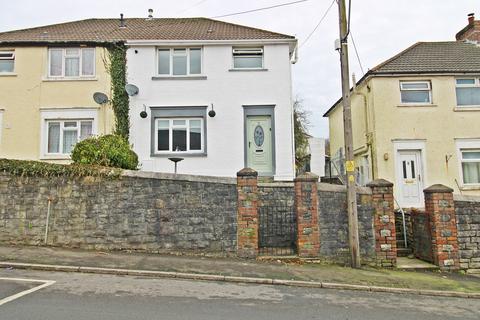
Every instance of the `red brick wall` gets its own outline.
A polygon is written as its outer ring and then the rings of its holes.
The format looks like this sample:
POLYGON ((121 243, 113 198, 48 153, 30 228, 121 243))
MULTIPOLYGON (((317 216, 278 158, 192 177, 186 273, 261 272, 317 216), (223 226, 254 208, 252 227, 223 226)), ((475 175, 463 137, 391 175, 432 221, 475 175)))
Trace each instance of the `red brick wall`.
POLYGON ((453 190, 443 185, 434 185, 424 190, 425 196, 425 210, 430 218, 430 222, 432 241, 432 247, 433 263, 439 266, 441 270, 455 270, 459 269, 459 249, 458 245, 456 217, 453 199, 453 190))
POLYGON ((320 249, 320 238, 318 220, 318 187, 317 189, 318 176, 311 173, 306 173, 295 178, 295 206, 297 217, 297 245, 298 255, 301 257, 318 257, 320 249))
POLYGON ((394 210, 393 189, 393 184, 383 179, 371 181, 368 185, 372 190, 372 200, 375 211, 374 223, 375 235, 375 240, 377 265, 383 267, 392 267, 396 266, 397 254, 395 220, 394 210))
POLYGON ((258 216, 257 179, 257 172, 249 168, 245 168, 237 173, 237 188, 238 198, 237 221, 237 254, 239 257, 254 258, 258 256, 258 225, 259 227, 258 216))

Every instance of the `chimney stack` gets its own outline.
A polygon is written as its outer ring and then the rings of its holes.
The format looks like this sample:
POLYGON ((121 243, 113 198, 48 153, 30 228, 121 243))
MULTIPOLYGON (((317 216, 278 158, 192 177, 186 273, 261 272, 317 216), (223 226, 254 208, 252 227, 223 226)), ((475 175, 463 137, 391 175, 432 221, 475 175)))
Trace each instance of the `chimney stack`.
POLYGON ((147 20, 152 20, 153 18, 153 9, 148 9, 148 16, 147 20))
POLYGON ((475 20, 475 16, 474 13, 470 13, 469 15, 468 13, 468 25, 466 26, 456 34, 456 40, 459 41, 467 41, 480 43, 480 20, 475 20))
POLYGON ((121 13, 120 16, 120 22, 119 27, 121 28, 125 28, 126 26, 123 13, 121 13))

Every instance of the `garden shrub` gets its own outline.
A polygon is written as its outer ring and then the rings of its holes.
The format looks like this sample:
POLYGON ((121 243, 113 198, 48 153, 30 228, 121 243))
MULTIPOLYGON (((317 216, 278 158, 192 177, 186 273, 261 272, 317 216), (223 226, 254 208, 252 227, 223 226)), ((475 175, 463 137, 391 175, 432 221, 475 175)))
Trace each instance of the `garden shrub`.
POLYGON ((138 168, 138 156, 131 148, 131 147, 126 139, 119 135, 102 135, 104 136, 91 137, 77 143, 72 152, 71 157, 74 163, 83 164, 89 164, 126 169, 135 170, 138 168))

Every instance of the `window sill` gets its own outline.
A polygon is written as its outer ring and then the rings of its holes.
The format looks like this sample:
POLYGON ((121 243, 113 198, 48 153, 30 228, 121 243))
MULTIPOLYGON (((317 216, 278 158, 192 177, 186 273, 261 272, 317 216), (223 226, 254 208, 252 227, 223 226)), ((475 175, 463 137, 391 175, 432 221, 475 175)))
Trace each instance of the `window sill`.
POLYGON ((463 112, 476 111, 480 111, 480 106, 472 106, 458 107, 458 106, 453 109, 454 112, 463 112))
POLYGON ((207 76, 203 76, 199 75, 201 76, 152 76, 152 80, 207 80, 207 76))
POLYGON ((68 155, 43 155, 41 158, 40 156, 40 160, 71 160, 71 157, 68 155))
POLYGON ((184 158, 199 157, 206 157, 208 153, 204 152, 202 153, 159 153, 155 153, 151 154, 151 157, 163 158, 174 157, 184 158))
POLYGON ((227 71, 232 72, 254 72, 256 71, 265 72, 269 70, 265 68, 242 68, 244 69, 238 68, 233 68, 235 69, 230 69, 227 71))
POLYGON ((480 185, 465 185, 458 188, 462 191, 469 191, 480 190, 480 185))
POLYGON ((11 72, 0 72, 0 77, 16 77, 17 75, 17 73, 11 72))
POLYGON ((96 77, 87 77, 69 78, 61 78, 63 77, 55 78, 49 77, 45 77, 41 80, 45 82, 62 82, 81 81, 98 81, 98 78, 96 77))
POLYGON ((419 107, 423 108, 428 107, 437 107, 437 105, 435 104, 400 104, 396 106, 399 107, 403 108, 408 107, 406 108, 410 107, 419 107))

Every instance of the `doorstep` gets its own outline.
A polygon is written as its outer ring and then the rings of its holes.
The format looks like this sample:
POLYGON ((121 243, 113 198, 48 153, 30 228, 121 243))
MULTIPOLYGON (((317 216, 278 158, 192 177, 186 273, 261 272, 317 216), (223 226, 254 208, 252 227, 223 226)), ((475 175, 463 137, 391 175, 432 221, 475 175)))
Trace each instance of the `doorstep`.
POLYGON ((439 267, 428 262, 418 259, 414 258, 402 257, 397 257, 397 264, 396 268, 398 269, 407 270, 435 270, 439 269, 439 267))

